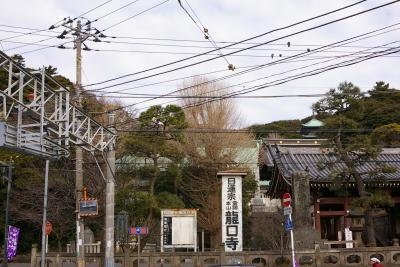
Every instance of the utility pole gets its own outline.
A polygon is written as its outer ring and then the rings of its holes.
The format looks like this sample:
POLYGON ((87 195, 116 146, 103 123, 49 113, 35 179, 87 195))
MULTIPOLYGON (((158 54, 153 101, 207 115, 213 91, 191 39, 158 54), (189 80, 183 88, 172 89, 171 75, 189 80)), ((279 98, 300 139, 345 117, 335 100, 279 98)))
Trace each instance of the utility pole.
MULTIPOLYGON (((84 235, 84 222, 80 215, 79 211, 80 199, 82 198, 83 182, 83 151, 79 144, 76 147, 76 179, 75 183, 76 193, 76 211, 77 237, 76 245, 77 267, 84 267, 85 265, 84 235)), ((81 53, 82 45, 82 28, 81 21, 78 19, 75 32, 76 34, 75 42, 76 54, 76 88, 77 104, 79 108, 82 108, 82 95, 81 97, 82 83, 81 67, 82 59, 81 53)))
MULTIPOLYGON (((115 146, 114 142, 109 145, 109 150, 107 151, 106 164, 107 171, 106 172, 106 204, 105 235, 106 240, 105 253, 105 267, 114 267, 115 263, 114 258, 114 202, 115 182, 114 178, 115 170, 115 146)), ((109 113, 108 123, 111 131, 115 132, 114 124, 115 122, 115 116, 112 112, 110 115, 109 113)))
MULTIPOLYGON (((58 25, 54 25, 50 26, 50 30, 60 27, 65 27, 64 31, 56 38, 63 39, 68 35, 71 35, 74 39, 74 47, 76 50, 76 88, 77 106, 82 109, 82 50, 88 51, 92 50, 85 44, 85 41, 101 42, 100 38, 106 37, 101 31, 91 26, 91 21, 87 20, 82 24, 82 21, 77 18, 72 19, 70 18, 64 18, 62 22, 58 25), (73 24, 76 20, 76 25, 73 24)), ((76 179, 75 183, 76 211, 76 245, 77 267, 85 267, 84 235, 84 225, 83 218, 80 216, 79 211, 80 199, 82 198, 83 186, 83 151, 79 143, 77 143, 76 150, 76 179)), ((63 44, 57 47, 61 49, 66 48, 63 44)), ((113 208, 111 212, 115 212, 113 208)), ((115 227, 113 223, 111 227, 115 227)), ((113 232, 114 228, 112 228, 113 232)))
POLYGON ((45 168, 45 180, 43 208, 42 230, 42 238, 41 259, 41 267, 45 267, 47 265, 46 262, 46 253, 47 249, 46 244, 47 246, 46 237, 46 230, 47 214, 48 194, 48 188, 49 168, 49 159, 46 159, 45 168))
MULTIPOLYGON (((82 50, 91 51, 84 42, 88 40, 95 42, 102 42, 98 37, 106 37, 98 30, 91 27, 91 23, 88 19, 83 25, 81 20, 77 20, 75 26, 74 23, 75 19, 65 18, 61 24, 57 26, 53 25, 48 29, 54 29, 58 27, 65 27, 64 31, 56 38, 64 39, 66 35, 72 34, 70 35, 74 37, 74 47, 76 51, 76 101, 78 108, 82 108, 82 50), (86 29, 82 29, 84 25, 86 29)), ((84 234, 84 222, 82 217, 80 216, 79 211, 80 199, 82 198, 83 186, 83 149, 81 148, 79 143, 77 143, 75 156, 76 164, 75 166, 76 170, 75 190, 76 204, 76 247, 77 267, 85 267, 84 234)), ((57 48, 65 49, 64 45, 61 45, 57 48)))

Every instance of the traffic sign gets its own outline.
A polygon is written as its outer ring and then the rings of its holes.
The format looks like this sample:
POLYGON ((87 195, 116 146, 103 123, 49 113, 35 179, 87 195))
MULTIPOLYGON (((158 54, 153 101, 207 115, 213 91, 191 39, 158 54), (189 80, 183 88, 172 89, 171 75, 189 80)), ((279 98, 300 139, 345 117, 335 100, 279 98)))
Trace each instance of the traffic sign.
POLYGON ((287 207, 291 205, 291 195, 288 193, 284 193, 283 196, 283 204, 286 208, 287 207))
POLYGON ((47 221, 46 222, 45 231, 46 235, 50 235, 50 234, 52 231, 52 226, 51 222, 47 221))
POLYGON ((293 229, 293 224, 290 217, 288 216, 286 216, 285 223, 284 222, 284 227, 286 231, 289 231, 293 229))
POLYGON ((139 235, 143 235, 148 234, 148 228, 146 227, 130 227, 128 230, 129 234, 139 235))
POLYGON ((286 206, 288 207, 284 207, 284 215, 288 215, 292 214, 292 207, 290 206, 286 206))

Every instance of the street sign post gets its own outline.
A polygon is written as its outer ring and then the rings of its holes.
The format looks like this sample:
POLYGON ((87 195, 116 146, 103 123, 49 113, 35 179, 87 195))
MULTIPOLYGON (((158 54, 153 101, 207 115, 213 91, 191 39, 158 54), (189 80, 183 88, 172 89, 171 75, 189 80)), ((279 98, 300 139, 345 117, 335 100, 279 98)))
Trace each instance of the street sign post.
POLYGON ((129 235, 130 234, 139 235, 144 235, 148 234, 148 227, 132 227, 128 228, 128 230, 129 235))
POLYGON ((140 257, 141 235, 147 235, 148 233, 148 227, 132 227, 128 228, 128 233, 131 234, 137 235, 137 249, 138 247, 137 254, 138 252, 137 261, 137 266, 139 267, 140 263, 140 257))
POLYGON ((50 234, 52 231, 52 226, 51 222, 47 221, 46 220, 46 225, 45 229, 46 235, 50 235, 50 234))
POLYGON ((285 231, 289 231, 293 230, 293 224, 290 217, 288 216, 284 216, 286 217, 284 225, 285 231))
POLYGON ((51 222, 47 221, 46 222, 45 231, 46 237, 45 248, 45 252, 48 253, 48 237, 52 231, 52 226, 51 222))
POLYGON ((284 207, 284 214, 285 216, 293 214, 292 213, 292 207, 290 206, 286 207, 284 207))
POLYGON ((286 231, 290 231, 291 241, 292 262, 292 267, 296 267, 295 252, 294 244, 293 227, 292 216, 292 212, 291 201, 292 203, 291 195, 288 193, 284 193, 283 196, 282 201, 284 208, 284 212, 285 218, 284 227, 286 231))

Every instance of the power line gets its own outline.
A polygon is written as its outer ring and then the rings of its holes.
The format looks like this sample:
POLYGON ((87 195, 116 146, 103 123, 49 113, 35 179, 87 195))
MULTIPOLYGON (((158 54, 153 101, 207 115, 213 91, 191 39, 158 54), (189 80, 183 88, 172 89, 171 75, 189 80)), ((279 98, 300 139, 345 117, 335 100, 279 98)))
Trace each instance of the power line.
MULTIPOLYGON (((126 53, 130 53, 151 54, 155 54, 176 55, 194 55, 198 53, 192 52, 184 52, 162 51, 156 51, 134 50, 129 50, 107 49, 92 49, 91 47, 90 51, 99 52, 109 52, 126 53)), ((242 54, 238 55, 234 54, 230 56, 234 56, 239 57, 260 58, 269 58, 272 56, 268 55, 260 55, 242 54)), ((304 55, 304 57, 307 57, 317 59, 328 58, 333 57, 335 56, 318 56, 314 57, 312 56, 304 55)), ((282 58, 286 58, 291 56, 282 55, 282 54, 276 57, 282 58)), ((219 54, 209 54, 206 56, 214 56, 219 54)), ((349 51, 345 52, 342 53, 353 53, 349 51)), ((393 57, 400 57, 398 56, 390 56, 393 57)), ((302 50, 298 50, 296 51, 300 51, 302 50)), ((333 50, 332 53, 334 52, 333 50)), ((338 53, 340 52, 335 52, 338 53)))
MULTIPOLYGON (((400 51, 400 46, 395 49, 389 49, 382 51, 371 53, 373 55, 367 56, 360 56, 356 61, 356 59, 345 61, 335 64, 321 68, 312 70, 307 72, 303 72, 303 73, 291 76, 261 85, 255 86, 251 88, 244 90, 240 90, 231 94, 227 94, 214 99, 199 102, 182 107, 182 109, 186 109, 206 104, 212 102, 230 98, 237 95, 244 94, 260 90, 269 87, 286 83, 290 81, 296 80, 302 78, 312 76, 334 69, 347 66, 353 65, 361 62, 367 60, 378 57, 384 54, 396 53, 400 51)), ((129 121, 121 122, 119 123, 122 124, 126 123, 129 121)), ((119 110, 120 108, 112 110, 119 110)))
MULTIPOLYGON (((5 30, 0 29, 0 32, 13 33, 15 33, 27 35, 37 36, 46 37, 53 37, 56 35, 44 34, 35 33, 23 32, 19 31, 5 30)), ((48 32, 47 30, 46 32, 48 32)))
MULTIPOLYGON (((1 40, 0 41, 3 41, 12 39, 29 35, 34 35, 40 32, 46 32, 57 27, 51 26, 50 29, 35 29, 31 32, 26 33, 22 33, 18 35, 9 37, 1 40)), ((15 47, 4 50, 7 51, 22 48, 30 45, 37 44, 41 42, 53 39, 57 37, 58 36, 48 36, 51 38, 46 38, 32 43, 28 43, 22 46, 15 47)), ((74 20, 81 16, 85 15, 99 8, 112 1, 113 0, 109 0, 85 12, 78 16, 73 19, 74 20)), ((23 29, 28 29, 33 30, 30 28, 13 26, 6 25, 9 27, 23 29)), ((66 18, 63 19, 55 23, 56 24, 64 20, 65 22, 66 18)), ((39 51, 37 50, 33 50, 29 52, 35 51, 39 51)), ((4 25, 0 25, 1 26, 6 26, 4 25)), ((43 49, 38 49, 41 50, 43 49)))
MULTIPOLYGON (((336 22, 351 18, 358 15, 363 14, 382 7, 400 1, 400 0, 396 0, 396 1, 388 3, 372 8, 359 12, 331 21, 309 28, 290 34, 280 37, 273 39, 262 44, 265 44, 279 40, 299 34, 332 24, 336 22)), ((208 59, 203 60, 195 63, 190 64, 165 71, 135 79, 119 83, 112 85, 103 87, 100 89, 104 89, 113 87, 145 79, 172 72, 203 63, 211 61, 220 57, 221 56, 216 56, 216 57, 208 59)), ((230 55, 247 50, 260 46, 261 45, 255 45, 250 47, 240 49, 236 51, 228 53, 224 55, 230 55)), ((142 71, 131 74, 128 74, 128 76, 140 73, 145 72, 152 69, 149 69, 142 71)), ((104 82, 99 82, 101 83, 89 84, 92 85, 99 84, 104 82)), ((209 53, 207 52, 199 55, 203 55, 209 53)), ((117 78, 111 79, 112 80, 118 79, 123 76, 117 78)), ((190 57, 190 58, 197 57, 197 56, 190 57)), ((171 64, 170 62, 166 65, 171 64)), ((111 81, 107 80, 106 82, 111 81)))
MULTIPOLYGON (((119 41, 107 40, 102 40, 103 43, 116 44, 128 44, 132 45, 155 46, 167 47, 190 48, 197 48, 210 49, 213 47, 207 46, 192 45, 170 44, 166 44, 151 42, 152 43, 134 42, 119 41)), ((182 43, 183 42, 191 42, 210 43, 207 41, 198 40, 176 39, 155 38, 137 37, 123 37, 107 36, 104 38, 119 38, 124 39, 126 38, 131 39, 148 40, 155 41, 169 41, 169 40, 182 43)), ((280 51, 285 52, 289 51, 298 52, 303 50, 298 49, 294 49, 262 48, 252 49, 255 51, 280 51)), ((291 43, 291 47, 317 47, 323 44, 299 44, 291 43)), ((358 49, 370 48, 370 46, 342 45, 337 47, 346 48, 360 48, 358 49)), ((24 34, 28 34, 29 33, 19 31, 4 30, 0 29, 0 32, 4 32, 24 34)), ((272 43, 264 46, 287 46, 287 44, 281 43, 272 43)), ((43 34, 32 34, 30 32, 29 35, 36 36, 52 37, 55 35, 43 34)), ((231 41, 216 41, 216 43, 222 43, 231 44, 235 42, 231 41)), ((261 44, 262 43, 250 42, 243 43, 243 45, 261 44)), ((55 33, 59 35, 62 32, 58 32, 46 30, 45 32, 50 32, 55 33)), ((237 48, 228 47, 227 50, 232 50, 237 48)), ((337 52, 345 52, 343 51, 334 51, 337 52)), ((16 28, 22 28, 21 26, 16 28)), ((26 29, 32 29, 31 27, 26 29)), ((38 28, 34 30, 39 30, 38 28)))
POLYGON ((114 0, 109 0, 89 10, 74 18, 74 20, 82 16, 86 15, 91 12, 103 6, 112 1, 114 0))
MULTIPOLYGON (((144 87, 157 85, 174 81, 182 80, 190 78, 194 78, 194 77, 206 75, 213 74, 226 71, 225 67, 224 69, 218 70, 213 71, 199 74, 198 75, 194 75, 186 76, 178 78, 166 80, 154 83, 146 84, 128 88, 120 89, 117 91, 120 92, 135 89, 144 87)), ((248 68, 254 67, 257 66, 261 66, 259 65, 249 65, 251 66, 247 66, 237 67, 237 69, 248 68)), ((101 89, 87 89, 84 91, 88 92, 92 92, 101 91, 101 89)), ((109 92, 104 92, 107 93, 109 92)))
POLYGON ((169 0, 165 0, 153 6, 138 13, 125 19, 121 21, 111 25, 107 27, 100 31, 103 32, 123 23, 138 16, 147 12, 151 10, 168 2, 169 2, 169 0))
MULTIPOLYGON (((163 99, 169 99, 167 98, 178 99, 220 99, 222 96, 209 96, 187 95, 174 95, 164 96, 156 94, 133 94, 125 93, 129 95, 121 96, 112 96, 108 95, 107 98, 146 98, 144 99, 155 97, 159 97, 163 99)), ((294 94, 286 95, 288 94, 278 95, 250 95, 252 96, 240 95, 233 96, 230 98, 245 98, 254 99, 261 98, 259 99, 274 98, 296 98, 301 97, 310 98, 321 97, 332 96, 332 94, 326 93, 316 93, 312 94, 294 94)), ((333 94, 334 96, 349 95, 354 95, 352 94, 339 93, 341 94, 333 94)), ((369 93, 359 93, 362 95, 366 95, 369 93)), ((399 92, 386 92, 391 94, 399 92)), ((89 97, 97 97, 96 95, 88 96, 89 97)))
MULTIPOLYGON (((71 43, 74 41, 68 41, 66 42, 65 42, 53 45, 44 45, 44 47, 39 48, 31 50, 21 52, 17 53, 21 55, 30 53, 39 51, 50 48, 59 48, 59 47, 69 43, 71 43)), ((22 45, 24 46, 20 46, 20 48, 23 47, 29 46, 27 45, 22 45)), ((13 49, 12 47, 11 49, 13 49)))
MULTIPOLYGON (((214 99, 221 98, 218 96, 189 96, 175 95, 165 96, 161 97, 161 95, 151 94, 131 94, 127 96, 112 96, 108 95, 107 98, 145 98, 145 99, 153 97, 159 97, 163 99, 173 98, 174 99, 184 99, 188 98, 203 99, 214 99)), ((325 93, 318 93, 316 94, 307 94, 285 95, 264 95, 242 96, 235 96, 231 98, 264 98, 262 99, 269 98, 281 98, 302 97, 322 97, 330 95, 325 93)), ((94 96, 87 96, 90 97, 96 97, 96 95, 92 95, 94 96)))
POLYGON ((370 53, 374 55, 366 56, 361 56, 358 58, 351 60, 345 61, 325 67, 295 75, 282 79, 273 82, 278 82, 273 84, 269 83, 244 90, 240 90, 231 94, 223 95, 219 99, 206 101, 194 104, 194 105, 183 107, 184 109, 193 107, 201 105, 218 100, 222 100, 237 95, 244 94, 260 90, 275 85, 283 84, 284 83, 306 77, 314 76, 321 73, 334 69, 348 66, 352 65, 374 58, 389 54, 398 53, 400 50, 400 45, 394 49, 389 49, 382 51, 370 53))
MULTIPOLYGON (((165 44, 152 42, 152 43, 135 42, 117 41, 104 40, 101 42, 111 44, 126 44, 130 45, 153 46, 162 47, 185 48, 190 48, 211 49, 214 47, 208 46, 193 45, 171 44, 165 44)), ((267 46, 274 46, 270 48, 256 48, 251 50, 256 51, 268 51, 289 52, 297 52, 304 51, 304 49, 290 49, 274 48, 277 46, 287 46, 287 44, 268 44, 267 46)), ((291 44, 291 47, 316 47, 322 45, 312 44, 291 44)), ((370 46, 345 46, 338 46, 344 48, 369 48, 370 46)), ((236 50, 237 48, 230 47, 225 50, 236 50)), ((245 43, 248 44, 261 44, 259 43, 245 43)), ((333 51, 336 52, 347 52, 345 51, 333 51)))
MULTIPOLYGON (((28 43, 28 42, 10 41, 5 41, 3 42, 10 43, 19 44, 23 44, 23 45, 10 48, 5 49, 4 51, 8 51, 17 49, 22 48, 24 47, 33 45, 34 46, 39 46, 49 48, 53 47, 57 47, 60 45, 54 45, 40 44, 40 43, 54 38, 55 37, 51 37, 49 38, 44 39, 34 42, 28 43)), ((73 49, 73 47, 65 47, 62 49, 73 49)), ((65 42, 67 43, 62 43, 65 44, 70 42, 65 42)))
MULTIPOLYGON (((25 27, 21 27, 8 25, 0 25, 0 26, 7 27, 32 30, 34 32, 22 33, 19 35, 10 37, 0 40, 1 41, 12 39, 19 37, 22 37, 28 35, 35 35, 39 32, 48 32, 51 30, 49 29, 34 29, 25 27)), ((113 0, 109 0, 105 2, 85 12, 78 16, 73 19, 74 20, 81 16, 85 15, 99 8, 112 1, 113 0)), ((55 23, 56 24, 64 20, 66 20, 66 18, 62 19, 55 23)), ((52 38, 50 39, 57 37, 55 36, 51 36, 52 38)), ((51 29, 53 29, 56 27, 52 26, 51 29)))
POLYGON ((115 13, 116 12, 125 8, 139 1, 140 0, 136 0, 132 1, 127 4, 126 4, 123 6, 110 12, 103 15, 92 21, 91 22, 93 23, 97 22, 102 19, 110 15, 115 13))
MULTIPOLYGON (((227 45, 217 49, 223 49, 255 39, 269 34, 278 31, 299 25, 322 17, 354 6, 366 1, 367 0, 363 0, 353 4, 331 11, 314 17, 279 28, 269 31, 259 35, 254 36, 232 44, 227 45)), ((161 65, 144 70, 137 72, 124 75, 114 78, 95 83, 89 84, 84 86, 90 86, 97 85, 116 80, 135 75, 175 64, 204 55, 217 51, 215 49, 207 52, 201 53, 197 55, 189 57, 161 65)), ((384 5, 370 9, 352 15, 354 16, 359 15, 363 13, 368 12, 386 5, 392 4, 395 2, 391 2, 384 5)), ((267 44, 277 40, 266 42, 258 45, 254 45, 254 46, 250 48, 254 48, 258 46, 267 44)), ((198 64, 206 62, 220 57, 216 57, 206 61, 202 61, 198 64)), ((187 67, 191 66, 195 64, 191 64, 184 66, 187 67)), ((121 83, 112 86, 120 85, 125 83, 121 83)), ((161 74, 168 73, 166 72, 162 72, 161 74)), ((185 68, 183 67, 174 70, 185 68)), ((237 51, 241 53, 241 50, 237 51)), ((175 71, 171 70, 167 72, 175 71)), ((394 1, 396 2, 400 0, 394 1)))
MULTIPOLYGON (((320 49, 332 46, 336 47, 340 47, 362 40, 374 37, 394 31, 390 30, 384 32, 368 36, 364 38, 361 38, 360 37, 381 31, 395 26, 400 24, 400 23, 397 23, 359 35, 337 42, 326 45, 310 51, 310 52, 314 53, 319 51, 320 49), (360 39, 353 41, 349 41, 358 38, 360 39)), ((247 73, 251 71, 260 69, 267 66, 274 65, 280 62, 285 63, 289 62, 287 59, 282 61, 282 59, 277 61, 269 63, 259 65, 240 67, 236 69, 245 68, 251 68, 251 69, 230 75, 220 78, 212 80, 205 83, 210 83, 219 81, 228 78, 236 76, 247 73)), ((122 89, 112 92, 120 92, 132 89, 141 88, 141 87, 150 86, 167 82, 181 80, 198 76, 213 74, 220 72, 226 71, 226 69, 222 70, 219 70, 211 72, 204 73, 197 75, 188 76, 175 79, 167 80, 161 82, 148 84, 144 86, 144 85, 122 89)), ((90 89, 85 91, 100 91, 103 89, 101 88, 97 89, 90 89)), ((309 61, 308 59, 306 60, 291 60, 290 62, 294 62, 309 61)), ((192 87, 187 87, 182 89, 171 92, 172 93, 178 92, 192 87)), ((295 58, 306 53, 301 53, 290 57, 295 58)), ((323 50, 323 52, 329 52, 328 48, 323 50)), ((372 48, 371 46, 366 48, 372 48)))
MULTIPOLYGON (((360 39, 364 39, 377 36, 377 34, 367 37, 364 36, 392 27, 397 24, 392 25, 388 26, 375 30, 362 34, 355 36, 336 42, 317 48, 312 50, 311 53, 315 53, 319 51, 325 49, 325 50, 336 47, 336 45, 352 43, 358 41, 360 39)), ((289 59, 282 59, 277 61, 260 65, 250 69, 244 71, 219 78, 209 81, 204 82, 202 83, 176 90, 172 92, 167 94, 167 95, 178 92, 197 86, 210 83, 211 82, 217 82, 221 80, 240 75, 268 66, 278 64, 289 59)), ((154 98, 153 97, 153 99, 142 101, 138 103, 130 104, 120 108, 120 109, 131 106, 150 101, 158 98, 154 98)), ((308 52, 303 52, 290 57, 291 59, 299 57, 303 55, 308 52)), ((331 61, 329 60, 318 63, 316 63, 306 66, 307 67, 326 62, 331 61)), ((297 69, 301 69, 305 66, 297 68, 297 69)), ((229 86, 225 88, 233 87, 229 86)), ((261 79, 256 79, 255 81, 261 79)), ((238 85, 245 84, 242 83, 238 85)), ((285 72, 280 74, 287 73, 285 72)), ((274 76, 276 75, 271 75, 274 76)))
MULTIPOLYGON (((194 45, 190 45, 168 44, 163 44, 152 42, 155 41, 170 41, 182 43, 188 42, 201 43, 208 43, 208 41, 199 40, 185 39, 160 38, 142 37, 115 36, 114 36, 107 36, 107 38, 118 39, 125 39, 144 40, 148 40, 152 43, 134 42, 118 41, 108 40, 103 42, 115 43, 141 45, 147 45, 152 46, 150 45, 163 46, 183 47, 204 48, 212 48, 210 47, 198 46, 194 45)), ((301 44, 291 43, 290 46, 293 47, 307 47, 320 46, 323 44, 301 44)), ((263 46, 287 46, 287 43, 270 43, 263 46)), ((353 48, 369 48, 369 46, 342 46, 340 47, 353 48)), ((216 43, 230 44, 234 44, 236 42, 230 41, 216 41, 216 43)), ((258 42, 243 42, 242 45, 246 45, 263 44, 258 42)), ((225 48, 228 49, 233 49, 231 48, 225 48)))
POLYGON ((208 30, 201 21, 193 9, 190 5, 188 1, 185 0, 186 3, 189 7, 192 12, 195 16, 198 21, 202 27, 199 26, 196 21, 191 15, 185 8, 182 4, 181 1, 182 0, 178 0, 178 2, 181 7, 194 23, 201 33, 205 35, 204 36, 206 39, 210 41, 210 42, 213 46, 214 49, 215 47, 218 51, 218 55, 219 53, 228 65, 228 68, 230 68, 230 70, 234 70, 234 68, 232 64, 230 64, 226 57, 222 54, 222 52, 214 41, 212 37, 209 33, 208 30))
MULTIPOLYGON (((297 70, 301 70, 306 68, 315 66, 321 64, 326 63, 333 60, 334 59, 328 59, 330 60, 326 60, 319 62, 315 63, 288 70, 285 71, 280 73, 274 74, 273 74, 259 78, 253 80, 238 84, 239 85, 245 84, 249 82, 252 82, 262 80, 276 76, 289 73, 297 70)), ((385 47, 386 44, 383 44, 385 45, 375 47, 368 49, 352 53, 355 55, 360 53, 366 51, 378 48, 385 47)), ((252 88, 256 88, 258 86, 254 86, 248 89, 239 90, 239 92, 252 89, 252 88)), ((214 91, 220 91, 229 88, 229 86, 225 88, 221 88, 214 91)), ((345 57, 348 57, 345 55, 341 56, 338 56, 337 59, 345 57)), ((399 42, 397 41, 393 42, 388 43, 390 44, 399 42)), ((274 82, 270 82, 273 84, 270 86, 275 86, 274 81, 274 82)), ((369 54, 373 54, 376 52, 372 52, 369 54)), ((223 99, 220 96, 221 100, 223 99)), ((330 65, 333 66, 335 65, 330 65)))
MULTIPOLYGON (((194 133, 199 134, 203 133, 212 134, 218 134, 233 133, 237 134, 250 133, 300 133, 302 132, 299 130, 262 130, 240 129, 206 128, 186 128, 188 129, 174 130, 162 130, 164 131, 147 129, 127 130, 118 130, 119 132, 142 133, 194 133)), ((344 129, 340 129, 342 133, 370 133, 375 129, 367 128, 346 128, 344 129)), ((316 133, 336 133, 340 128, 324 128, 315 130, 316 133)))

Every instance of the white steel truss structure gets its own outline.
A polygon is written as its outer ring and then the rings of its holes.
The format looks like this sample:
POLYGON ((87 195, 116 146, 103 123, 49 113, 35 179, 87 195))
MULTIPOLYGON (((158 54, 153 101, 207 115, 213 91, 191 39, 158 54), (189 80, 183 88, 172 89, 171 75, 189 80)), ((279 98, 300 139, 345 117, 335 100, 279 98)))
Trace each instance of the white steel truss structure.
POLYGON ((114 145, 115 139, 115 134, 88 116, 85 112, 73 105, 70 101, 70 92, 49 75, 46 74, 44 68, 38 71, 31 72, 18 64, 0 50, 0 75, 7 80, 7 84, 0 83, 0 145, 11 149, 47 158, 57 158, 69 155, 70 145, 78 145, 89 151, 106 151, 109 145, 114 145))

